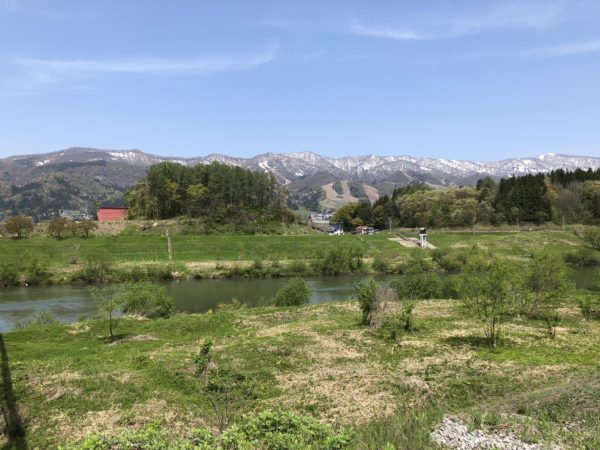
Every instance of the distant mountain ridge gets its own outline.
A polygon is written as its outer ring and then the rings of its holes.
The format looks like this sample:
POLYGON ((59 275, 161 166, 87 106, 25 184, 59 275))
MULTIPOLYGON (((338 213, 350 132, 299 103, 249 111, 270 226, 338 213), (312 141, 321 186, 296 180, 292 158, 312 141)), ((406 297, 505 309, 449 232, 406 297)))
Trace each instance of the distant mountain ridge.
POLYGON ((267 153, 248 158, 235 157, 219 154, 210 154, 206 156, 185 158, 181 157, 165 157, 146 153, 140 150, 107 150, 75 147, 60 151, 37 155, 13 156, 0 161, 39 167, 58 163, 104 161, 111 163, 123 163, 145 167, 164 161, 169 161, 187 165, 203 164, 217 162, 259 170, 271 171, 287 184, 307 175, 323 171, 350 179, 378 179, 397 172, 414 172, 435 173, 453 178, 467 177, 473 175, 489 175, 497 177, 547 172, 560 168, 571 170, 578 168, 585 169, 589 168, 596 169, 600 167, 600 157, 564 155, 555 153, 548 153, 535 157, 505 159, 497 161, 485 161, 479 162, 451 159, 404 156, 378 156, 374 155, 336 158, 327 157, 308 151, 293 153, 267 153))
POLYGON ((0 159, 0 206, 4 215, 14 212, 26 212, 44 217, 51 212, 44 209, 61 207, 71 209, 99 202, 120 202, 124 192, 143 176, 150 165, 166 161, 187 165, 206 164, 215 161, 244 168, 271 172, 285 185, 301 207, 308 197, 314 202, 322 193, 322 186, 339 179, 375 187, 380 193, 390 192, 394 186, 423 181, 433 186, 464 185, 475 183, 480 177, 491 176, 496 178, 535 173, 543 173, 560 168, 568 170, 600 168, 600 157, 577 156, 548 153, 533 157, 478 162, 452 159, 403 156, 378 156, 374 155, 333 158, 306 151, 294 153, 267 153, 248 158, 233 157, 219 154, 188 158, 158 156, 138 150, 110 150, 74 147, 64 150, 43 154, 14 156, 0 159))

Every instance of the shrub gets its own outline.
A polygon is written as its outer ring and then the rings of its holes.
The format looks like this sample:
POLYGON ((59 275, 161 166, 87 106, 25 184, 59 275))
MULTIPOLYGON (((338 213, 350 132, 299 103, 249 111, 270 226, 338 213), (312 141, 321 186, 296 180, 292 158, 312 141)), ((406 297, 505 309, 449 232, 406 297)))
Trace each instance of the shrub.
POLYGON ((354 289, 358 298, 360 308, 362 312, 362 325, 370 325, 371 321, 371 310, 376 298, 376 289, 377 285, 373 279, 371 279, 367 282, 359 283, 354 286, 354 289))
POLYGON ((391 287, 395 290, 397 295, 400 300, 405 299, 422 299, 441 298, 442 284, 440 277, 434 273, 418 272, 420 273, 409 274, 402 276, 391 283, 391 287))
POLYGON ((25 282, 29 284, 39 284, 48 281, 51 275, 50 271, 47 269, 46 264, 42 263, 36 258, 31 258, 27 263, 25 269, 25 282))
POLYGON ((19 284, 19 269, 16 264, 12 263, 4 262, 0 262, 0 285, 7 286, 14 286, 19 284))
POLYGON ((340 450, 349 448, 355 434, 348 428, 334 429, 331 425, 322 423, 314 418, 278 410, 261 412, 254 416, 243 416, 240 421, 218 436, 203 428, 193 430, 186 436, 173 436, 159 422, 155 421, 138 430, 124 430, 113 436, 90 435, 81 442, 59 448, 63 450, 137 449, 152 450, 170 449, 175 450, 187 450, 192 448, 200 450, 258 449, 307 449, 340 450))
POLYGON ((31 319, 25 321, 15 322, 14 327, 16 329, 22 329, 34 326, 41 326, 54 325, 59 323, 53 315, 48 311, 40 311, 34 315, 31 319))
POLYGON ((171 315, 173 308, 173 298, 168 295, 165 288, 154 283, 146 282, 139 282, 131 284, 123 289, 119 295, 119 302, 122 306, 123 313, 130 314, 137 314, 148 318, 167 317, 171 315))
POLYGON ((433 266, 431 261, 425 257, 425 251, 421 249, 413 249, 409 258, 402 266, 402 273, 411 274, 421 273, 425 272, 429 272, 433 270, 433 266))
POLYGON ((586 320, 590 320, 600 318, 600 299, 598 295, 592 294, 585 294, 579 297, 578 302, 581 312, 583 316, 586 320))
POLYGON ((389 308, 391 303, 397 301, 397 297, 394 290, 380 283, 376 283, 372 278, 367 282, 359 283, 354 286, 355 291, 359 301, 359 305, 362 312, 362 324, 377 329, 381 328, 384 324, 389 314, 389 308))
POLYGON ((460 298, 460 276, 456 275, 452 275, 441 278, 441 289, 440 293, 442 298, 447 299, 456 299, 460 298))
POLYGON ((294 260, 296 261, 291 262, 287 267, 287 272, 288 272, 293 275, 299 276, 308 274, 310 271, 310 269, 307 264, 302 261, 294 260))
POLYGON ((310 299, 311 293, 310 289, 304 280, 304 279, 298 277, 291 280, 291 281, 279 290, 274 298, 273 303, 277 306, 297 306, 308 303, 310 299))
POLYGON ((363 249, 355 246, 341 246, 330 250, 326 255, 318 254, 314 263, 315 269, 325 275, 336 275, 355 272, 362 268, 363 249))
POLYGON ((381 256, 377 255, 373 260, 372 266, 373 270, 374 270, 379 273, 388 273, 390 269, 390 264, 384 259, 381 256))
POLYGON ((386 315, 381 328, 381 333, 385 339, 395 341, 399 339, 404 333, 413 331, 415 329, 413 311, 415 305, 412 301, 403 303, 400 311, 386 315))
POLYGON ((586 247, 579 249, 575 251, 569 252, 564 255, 564 259, 566 263, 572 266, 579 267, 587 267, 596 266, 600 265, 600 252, 599 252, 586 247))
POLYGON ((583 239, 586 245, 592 249, 600 251, 600 227, 589 227, 584 231, 583 235, 583 239))
POLYGON ((96 283, 109 281, 113 275, 113 260, 110 254, 105 251, 96 251, 93 253, 89 253, 83 257, 83 267, 72 275, 72 281, 86 283, 96 283))

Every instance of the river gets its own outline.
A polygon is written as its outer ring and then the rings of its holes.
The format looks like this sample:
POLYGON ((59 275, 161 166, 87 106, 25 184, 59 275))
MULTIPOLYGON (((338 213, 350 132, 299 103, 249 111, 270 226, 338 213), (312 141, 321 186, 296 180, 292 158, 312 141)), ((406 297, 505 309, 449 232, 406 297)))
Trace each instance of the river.
MULTIPOLYGON (((87 287, 79 286, 32 286, 26 287, 0 288, 0 332, 8 331, 18 322, 25 321, 42 311, 48 311, 58 320, 64 324, 76 321, 83 316, 89 318, 95 317, 96 311, 95 305, 91 298, 87 287)), ((237 299, 247 305, 257 306, 263 298, 272 296, 290 280, 289 279, 224 279, 172 282, 162 283, 174 300, 174 304, 176 312, 198 313, 214 309, 220 303, 227 303, 237 299)), ((329 277, 309 277, 305 279, 311 290, 311 303, 315 304, 352 299, 354 295, 353 284, 369 278, 365 276, 331 276, 329 277)), ((593 269, 581 269, 574 274, 574 279, 578 287, 588 287, 593 277, 593 269)), ((398 275, 375 276, 378 281, 386 282, 398 277, 398 275)))

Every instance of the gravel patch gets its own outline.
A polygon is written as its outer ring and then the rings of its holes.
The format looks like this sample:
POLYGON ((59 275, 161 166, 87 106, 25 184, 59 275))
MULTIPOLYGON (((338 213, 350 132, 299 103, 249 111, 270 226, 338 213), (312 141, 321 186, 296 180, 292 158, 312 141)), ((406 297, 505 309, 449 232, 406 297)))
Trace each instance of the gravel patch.
POLYGON ((461 450, 481 450, 485 449, 504 450, 541 450, 546 447, 540 444, 528 444, 522 441, 512 434, 489 434, 481 430, 476 430, 470 433, 466 426, 459 421, 454 421, 446 416, 438 428, 430 434, 433 442, 445 448, 461 450))

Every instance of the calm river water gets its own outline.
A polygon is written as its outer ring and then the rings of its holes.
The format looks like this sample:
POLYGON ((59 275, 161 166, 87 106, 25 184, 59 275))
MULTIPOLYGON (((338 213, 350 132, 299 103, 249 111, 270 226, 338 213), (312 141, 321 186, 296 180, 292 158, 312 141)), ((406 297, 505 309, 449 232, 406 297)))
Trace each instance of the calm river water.
MULTIPOLYGON (((94 317, 96 309, 86 287, 72 286, 40 286, 30 287, 0 288, 0 332, 10 330, 16 322, 27 320, 41 311, 48 311, 60 322, 67 323, 76 321, 82 316, 94 317)), ((218 303, 225 303, 237 299, 250 306, 256 306, 261 298, 273 296, 289 279, 220 279, 208 280, 173 282, 163 283, 169 294, 174 298, 176 311, 192 313, 203 312, 216 307, 218 303)), ((354 298, 353 284, 368 278, 364 276, 339 276, 337 277, 308 277, 306 281, 312 292, 311 303, 321 303, 344 300, 354 298)), ((585 269, 576 272, 573 276, 578 287, 586 287, 592 282, 593 270, 585 269)), ((376 276, 378 281, 389 281, 399 275, 376 276)))
MULTIPOLYGON (((15 322, 24 321, 42 311, 48 311, 60 322, 67 323, 76 321, 83 315, 92 318, 96 312, 95 304, 90 297, 87 287, 73 286, 33 286, 29 287, 0 288, 0 332, 10 330, 15 322)), ((250 306, 257 306, 262 298, 272 296, 290 280, 282 278, 280 279, 226 279, 171 282, 162 283, 174 300, 176 311, 192 313, 203 312, 213 309, 220 303, 226 303, 236 299, 250 306)), ((305 279, 312 292, 311 303, 320 303, 350 299, 354 294, 353 286, 356 282, 369 278, 362 276, 340 276, 336 277, 314 277, 305 279)), ((375 278, 382 281, 391 280, 393 276, 380 276, 375 278)))

